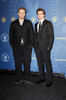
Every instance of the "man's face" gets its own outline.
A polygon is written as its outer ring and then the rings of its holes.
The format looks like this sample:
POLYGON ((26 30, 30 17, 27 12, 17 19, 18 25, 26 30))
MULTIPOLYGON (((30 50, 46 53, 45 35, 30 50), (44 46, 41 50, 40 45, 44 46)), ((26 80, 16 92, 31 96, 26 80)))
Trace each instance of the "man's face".
POLYGON ((18 15, 20 19, 24 19, 26 14, 25 11, 26 10, 20 9, 18 13, 18 15))
POLYGON ((37 14, 38 19, 41 20, 45 17, 45 13, 44 15, 43 11, 38 11, 37 14))

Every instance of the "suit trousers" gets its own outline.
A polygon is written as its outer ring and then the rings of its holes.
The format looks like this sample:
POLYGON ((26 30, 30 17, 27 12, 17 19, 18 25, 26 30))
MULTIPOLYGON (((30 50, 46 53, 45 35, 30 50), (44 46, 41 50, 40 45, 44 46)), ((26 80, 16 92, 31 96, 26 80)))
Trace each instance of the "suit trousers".
POLYGON ((24 45, 20 46, 22 45, 15 45, 13 48, 13 52, 15 63, 15 67, 16 75, 18 80, 22 79, 22 62, 24 66, 24 76, 26 80, 28 77, 28 75, 30 71, 31 55, 32 49, 33 48, 28 48, 28 47, 24 45))
POLYGON ((39 45, 35 47, 35 51, 37 59, 38 64, 39 72, 41 76, 41 78, 45 77, 44 68, 44 63, 46 67, 47 81, 52 81, 52 78, 53 74, 51 60, 50 55, 50 51, 45 48, 41 48, 39 45), (44 72, 44 77, 43 75, 44 72))

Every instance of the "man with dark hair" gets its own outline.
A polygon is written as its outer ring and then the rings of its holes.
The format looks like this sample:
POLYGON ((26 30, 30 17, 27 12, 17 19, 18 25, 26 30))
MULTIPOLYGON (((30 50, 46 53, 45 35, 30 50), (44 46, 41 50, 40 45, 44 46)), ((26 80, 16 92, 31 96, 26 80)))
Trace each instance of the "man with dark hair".
POLYGON ((37 59, 39 71, 40 73, 40 79, 37 83, 39 84, 43 82, 45 82, 46 77, 45 79, 44 65, 45 63, 46 67, 47 81, 46 87, 47 85, 48 87, 52 85, 52 76, 53 74, 51 61, 50 56, 50 52, 52 48, 53 44, 54 36, 53 27, 51 22, 45 19, 45 13, 44 9, 40 8, 38 10, 37 8, 36 14, 37 12, 37 16, 39 20, 35 25, 34 41, 34 47, 37 59))
POLYGON ((36 10, 36 14, 38 14, 38 11, 42 11, 45 16, 45 10, 41 8, 39 8, 36 10))
POLYGON ((22 82, 23 81, 22 78, 22 67, 21 66, 23 61, 24 68, 24 71, 25 79, 24 79, 26 83, 31 83, 29 82, 28 81, 28 76, 30 69, 31 55, 32 51, 33 39, 33 27, 31 21, 30 21, 26 19, 25 20, 26 13, 26 9, 24 7, 20 7, 22 8, 19 8, 17 12, 18 12, 18 19, 17 19, 11 23, 10 28, 9 38, 10 44, 13 50, 13 52, 15 63, 15 67, 17 79, 15 83, 18 84, 22 82))

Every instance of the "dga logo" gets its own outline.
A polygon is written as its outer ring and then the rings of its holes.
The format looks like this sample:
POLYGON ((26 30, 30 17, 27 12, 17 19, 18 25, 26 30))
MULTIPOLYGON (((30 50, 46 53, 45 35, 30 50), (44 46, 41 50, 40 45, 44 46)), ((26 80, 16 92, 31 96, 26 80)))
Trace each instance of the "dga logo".
POLYGON ((63 22, 66 22, 66 16, 63 17, 63 22))
POLYGON ((9 60, 9 55, 7 53, 3 53, 1 56, 2 61, 4 62, 8 62, 9 60))
POLYGON ((35 17, 31 17, 31 20, 32 22, 36 22, 36 18, 35 17))
POLYGON ((3 42, 7 42, 9 39, 9 38, 8 34, 4 33, 2 33, 1 38, 2 43, 3 42))
POLYGON ((53 22, 57 22, 57 17, 55 16, 53 16, 52 19, 53 22))
POLYGON ((1 18, 2 23, 5 23, 6 22, 6 18, 4 17, 1 18))
POLYGON ((11 17, 11 21, 15 21, 17 19, 15 17, 11 17))

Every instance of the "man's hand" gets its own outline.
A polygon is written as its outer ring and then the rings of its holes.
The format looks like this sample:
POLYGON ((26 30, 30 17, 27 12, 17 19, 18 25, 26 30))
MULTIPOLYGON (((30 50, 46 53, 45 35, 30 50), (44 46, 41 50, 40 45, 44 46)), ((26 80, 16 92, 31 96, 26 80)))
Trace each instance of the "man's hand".
POLYGON ((13 45, 12 48, 13 50, 13 45))
POLYGON ((50 48, 47 48, 47 50, 50 50, 50 48))

